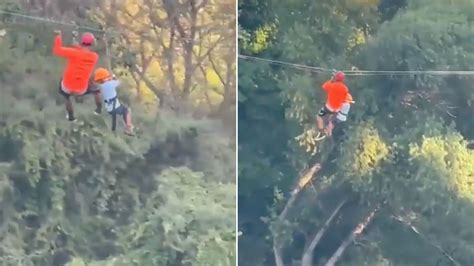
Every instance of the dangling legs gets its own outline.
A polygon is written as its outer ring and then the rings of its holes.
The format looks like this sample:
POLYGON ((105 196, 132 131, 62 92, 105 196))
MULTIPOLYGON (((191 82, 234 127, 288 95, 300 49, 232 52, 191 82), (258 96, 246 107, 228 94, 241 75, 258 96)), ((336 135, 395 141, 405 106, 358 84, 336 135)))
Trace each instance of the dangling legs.
POLYGON ((323 106, 320 110, 316 118, 317 122, 317 126, 320 132, 323 133, 325 128, 324 117, 325 116, 331 112, 325 107, 327 106, 323 106))
POLYGON ((86 94, 93 94, 96 106, 96 109, 94 110, 94 114, 99 115, 101 114, 102 108, 102 102, 100 89, 97 86, 97 85, 90 83, 87 91, 86 94))
POLYGON ((102 104, 100 92, 99 90, 98 90, 94 92, 94 96, 96 107, 95 111, 93 112, 98 115, 101 114, 102 108, 102 104))
POLYGON ((76 117, 75 119, 74 114, 72 102, 70 98, 66 98, 68 99, 65 99, 65 103, 67 114, 67 119, 72 122, 74 122, 76 121, 76 117))
POLYGON ((131 113, 130 109, 123 106, 124 110, 123 119, 126 126, 125 127, 125 134, 132 136, 134 135, 133 129, 134 127, 132 123, 132 120, 131 113))
POLYGON ((328 119, 327 133, 330 137, 332 134, 332 132, 336 125, 347 120, 347 116, 349 112, 350 108, 350 103, 348 102, 342 105, 341 109, 331 113, 328 119))
POLYGON ((72 122, 76 122, 76 118, 74 116, 74 112, 72 102, 70 98, 71 95, 65 91, 62 85, 62 79, 59 84, 59 92, 65 99, 65 105, 67 113, 67 119, 72 122))
POLYGON ((331 136, 332 134, 332 132, 335 126, 334 122, 333 122, 335 118, 335 114, 330 114, 332 115, 329 115, 328 119, 328 123, 327 127, 325 131, 328 136, 331 136))
POLYGON ((318 115, 316 118, 317 122, 317 126, 319 130, 319 131, 323 131, 324 129, 324 122, 323 117, 322 117, 318 115))
MULTIPOLYGON (((116 122, 114 118, 117 115, 122 115, 123 120, 125 125, 124 133, 128 135, 133 136, 134 135, 133 128, 134 128, 132 122, 131 114, 130 110, 126 107, 122 105, 115 109, 110 113, 113 115, 113 123, 116 122)), ((115 130, 114 124, 113 126, 113 130, 115 130)))

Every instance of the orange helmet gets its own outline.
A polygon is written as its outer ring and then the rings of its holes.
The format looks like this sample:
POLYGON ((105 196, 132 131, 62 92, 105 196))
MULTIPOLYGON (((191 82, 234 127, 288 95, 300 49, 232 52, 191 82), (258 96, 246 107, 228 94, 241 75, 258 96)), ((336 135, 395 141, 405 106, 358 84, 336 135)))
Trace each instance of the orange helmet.
POLYGON ((96 82, 104 80, 111 77, 112 76, 110 72, 107 69, 103 68, 98 68, 95 72, 94 77, 94 81, 96 81, 96 82))

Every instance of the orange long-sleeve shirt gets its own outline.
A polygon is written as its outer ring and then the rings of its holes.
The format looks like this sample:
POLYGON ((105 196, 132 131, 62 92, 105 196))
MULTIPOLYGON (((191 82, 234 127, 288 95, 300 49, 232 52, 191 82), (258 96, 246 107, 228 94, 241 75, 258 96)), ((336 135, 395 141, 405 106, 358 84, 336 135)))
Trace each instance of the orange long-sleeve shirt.
POLYGON ((342 106, 347 100, 351 98, 349 91, 347 87, 344 83, 340 82, 335 82, 331 80, 325 82, 322 86, 323 90, 327 93, 327 100, 326 104, 327 106, 330 110, 335 112, 340 110, 342 106))
POLYGON ((79 47, 63 47, 61 36, 56 36, 54 41, 53 52, 54 55, 65 58, 67 61, 63 76, 63 83, 70 93, 77 94, 82 94, 86 92, 89 85, 89 81, 99 57, 98 54, 85 48, 79 47))

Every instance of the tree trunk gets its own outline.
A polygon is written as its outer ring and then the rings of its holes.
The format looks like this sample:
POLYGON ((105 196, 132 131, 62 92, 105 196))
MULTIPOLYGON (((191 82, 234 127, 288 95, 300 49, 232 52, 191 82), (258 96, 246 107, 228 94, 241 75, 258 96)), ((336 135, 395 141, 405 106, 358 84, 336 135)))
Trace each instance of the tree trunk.
POLYGON ((314 165, 308 170, 298 179, 298 183, 291 193, 291 196, 284 208, 284 209, 279 216, 280 221, 286 219, 286 215, 289 209, 293 204, 293 203, 296 199, 296 198, 299 193, 303 188, 313 177, 321 168, 321 164, 317 163, 314 165), (303 184, 301 180, 306 180, 303 184))
POLYGON ((190 16, 189 25, 190 29, 188 35, 184 32, 178 18, 175 18, 175 22, 180 31, 183 44, 184 52, 184 65, 185 69, 183 89, 183 96, 187 97, 190 92, 191 84, 195 69, 193 62, 193 50, 195 41, 197 26, 197 17, 199 10, 196 5, 196 0, 189 0, 190 10, 190 16))
POLYGON ((167 68, 168 79, 169 85, 173 93, 178 94, 179 90, 176 83, 175 71, 174 67, 175 59, 175 46, 177 25, 175 23, 175 19, 179 16, 175 1, 165 0, 163 2, 163 6, 166 11, 167 15, 167 22, 169 26, 169 43, 168 47, 164 46, 163 47, 166 60, 167 68))
POLYGON ((167 106, 171 108, 172 110, 176 110, 174 105, 175 103, 174 102, 170 102, 165 92, 156 87, 151 80, 150 81, 143 72, 139 70, 139 68, 135 65, 130 65, 132 73, 136 74, 137 75, 144 81, 148 88, 152 90, 159 100, 162 107, 167 106))
POLYGON ((313 264, 313 256, 314 250, 317 245, 329 227, 329 226, 332 221, 337 215, 345 204, 346 204, 347 200, 344 200, 338 205, 331 215, 326 221, 323 226, 317 233, 312 240, 310 244, 309 244, 302 257, 302 266, 312 266, 313 264))
POLYGON ((232 66, 234 62, 232 62, 228 59, 226 63, 226 69, 227 71, 225 81, 223 85, 224 85, 224 91, 223 100, 219 108, 220 112, 222 112, 231 107, 229 106, 235 105, 236 96, 236 92, 234 86, 235 75, 234 74, 235 72, 232 66))
POLYGON ((361 235, 365 228, 370 224, 374 217, 376 213, 380 208, 380 206, 377 206, 363 221, 359 223, 349 235, 342 243, 336 251, 332 256, 327 262, 324 266, 335 266, 335 265, 339 260, 340 259, 347 248, 357 237, 361 235))
POLYGON ((170 26, 170 40, 169 45, 166 49, 164 46, 165 52, 165 56, 167 60, 167 67, 168 81, 171 89, 173 93, 177 93, 179 89, 178 88, 176 82, 175 71, 174 67, 175 55, 175 50, 174 52, 175 47, 174 42, 175 44, 175 27, 172 23, 170 26))
MULTIPOLYGON (((300 182, 298 182, 297 188, 293 190, 290 198, 285 206, 283 210, 280 214, 278 218, 278 222, 283 222, 286 218, 287 213, 290 207, 292 206, 298 195, 299 191, 303 188, 299 186, 300 182)), ((275 236, 273 236, 273 249, 275 258, 275 262, 277 266, 283 266, 283 260, 281 255, 281 251, 283 247, 283 243, 277 243, 277 240, 275 236)), ((303 178, 307 179, 307 176, 310 176, 310 180, 321 168, 320 164, 317 163, 303 174, 304 175, 298 179, 300 180, 303 178)))
POLYGON ((281 253, 281 247, 277 247, 274 242, 274 244, 273 248, 275 261, 276 266, 284 266, 284 265, 281 253))

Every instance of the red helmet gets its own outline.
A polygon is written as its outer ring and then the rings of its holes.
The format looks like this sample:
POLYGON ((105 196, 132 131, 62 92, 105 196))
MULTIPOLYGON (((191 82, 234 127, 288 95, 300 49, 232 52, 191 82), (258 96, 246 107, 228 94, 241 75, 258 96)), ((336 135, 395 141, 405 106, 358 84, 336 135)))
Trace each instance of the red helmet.
POLYGON ((81 37, 81 44, 84 45, 89 46, 93 44, 95 40, 95 38, 93 34, 88 32, 84 33, 81 37))
POLYGON ((334 76, 335 80, 338 81, 343 81, 345 80, 345 76, 344 72, 339 71, 335 73, 334 76))

